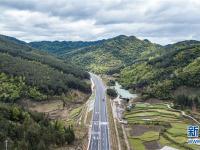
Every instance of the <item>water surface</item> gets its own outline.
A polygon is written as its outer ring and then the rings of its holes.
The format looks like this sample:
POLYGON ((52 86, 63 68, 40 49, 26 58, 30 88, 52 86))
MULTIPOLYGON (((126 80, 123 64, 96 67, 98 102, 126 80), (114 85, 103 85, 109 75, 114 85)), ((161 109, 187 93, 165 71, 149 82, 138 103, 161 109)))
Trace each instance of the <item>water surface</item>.
POLYGON ((133 94, 131 93, 127 90, 123 89, 121 85, 120 85, 117 81, 114 87, 114 88, 121 97, 121 98, 130 99, 138 97, 137 96, 137 94, 133 94))

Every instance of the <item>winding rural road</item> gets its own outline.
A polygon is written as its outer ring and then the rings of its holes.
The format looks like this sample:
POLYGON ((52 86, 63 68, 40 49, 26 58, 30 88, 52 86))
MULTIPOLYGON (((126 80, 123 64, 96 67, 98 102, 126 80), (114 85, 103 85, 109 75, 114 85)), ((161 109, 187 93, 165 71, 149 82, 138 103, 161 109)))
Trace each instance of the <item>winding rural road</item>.
POLYGON ((108 150, 110 149, 109 136, 109 129, 107 113, 106 104, 106 97, 105 93, 106 89, 101 79, 101 78, 94 74, 90 73, 92 79, 95 85, 95 98, 93 114, 92 121, 91 135, 90 136, 89 145, 88 149, 91 150, 108 150))

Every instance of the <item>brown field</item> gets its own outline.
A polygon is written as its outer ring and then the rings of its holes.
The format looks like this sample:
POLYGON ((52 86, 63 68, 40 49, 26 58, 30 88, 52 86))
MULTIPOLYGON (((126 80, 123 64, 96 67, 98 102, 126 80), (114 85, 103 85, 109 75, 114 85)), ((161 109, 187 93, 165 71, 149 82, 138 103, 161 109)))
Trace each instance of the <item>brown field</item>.
POLYGON ((146 132, 151 131, 155 131, 159 132, 161 129, 161 127, 159 126, 155 126, 141 125, 132 125, 130 130, 132 130, 128 133, 130 133, 130 136, 140 136, 146 132))
POLYGON ((144 142, 144 145, 147 150, 156 150, 161 148, 160 144, 156 141, 151 141, 147 142, 144 142))

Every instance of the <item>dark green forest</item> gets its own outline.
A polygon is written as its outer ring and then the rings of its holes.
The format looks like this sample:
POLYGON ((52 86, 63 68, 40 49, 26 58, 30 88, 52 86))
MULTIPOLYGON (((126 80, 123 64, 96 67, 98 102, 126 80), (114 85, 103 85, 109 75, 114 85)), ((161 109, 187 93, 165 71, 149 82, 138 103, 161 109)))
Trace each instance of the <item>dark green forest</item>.
POLYGON ((50 120, 43 114, 35 112, 29 112, 18 106, 17 105, 5 104, 0 103, 0 149, 5 149, 5 142, 7 139, 8 143, 8 148, 10 149, 27 150, 27 149, 32 150, 45 150, 50 148, 50 146, 57 145, 57 146, 61 146, 65 144, 70 144, 74 141, 75 137, 73 130, 69 125, 69 127, 65 127, 62 121, 52 121, 50 120))

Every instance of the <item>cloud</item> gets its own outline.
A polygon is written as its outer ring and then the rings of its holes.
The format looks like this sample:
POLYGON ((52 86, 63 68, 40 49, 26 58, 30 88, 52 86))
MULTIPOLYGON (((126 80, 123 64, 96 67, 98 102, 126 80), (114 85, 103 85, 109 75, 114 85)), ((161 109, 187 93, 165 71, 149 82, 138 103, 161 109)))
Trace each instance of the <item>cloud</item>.
POLYGON ((0 33, 16 37, 25 41, 54 40, 95 40, 105 38, 109 38, 120 34, 133 35, 137 36, 143 39, 147 38, 153 41, 161 44, 165 44, 175 42, 181 40, 193 39, 200 40, 200 1, 198 0, 129 0, 59 0, 55 1, 51 0, 21 0, 20 2, 17 0, 1 0, 0 7, 1 12, 0 17, 0 33))

